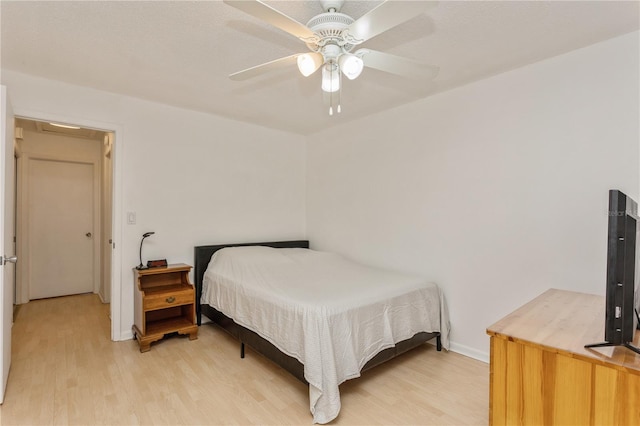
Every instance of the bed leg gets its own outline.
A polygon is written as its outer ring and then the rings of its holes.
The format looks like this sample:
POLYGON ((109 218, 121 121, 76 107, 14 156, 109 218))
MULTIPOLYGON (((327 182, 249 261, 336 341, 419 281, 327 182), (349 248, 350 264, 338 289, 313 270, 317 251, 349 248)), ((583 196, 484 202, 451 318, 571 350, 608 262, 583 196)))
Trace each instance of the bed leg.
POLYGON ((436 347, 437 351, 441 351, 442 349, 441 335, 439 333, 436 338, 436 347))
POLYGON ((245 346, 243 342, 241 342, 240 351, 240 356, 243 360, 245 357, 245 346))

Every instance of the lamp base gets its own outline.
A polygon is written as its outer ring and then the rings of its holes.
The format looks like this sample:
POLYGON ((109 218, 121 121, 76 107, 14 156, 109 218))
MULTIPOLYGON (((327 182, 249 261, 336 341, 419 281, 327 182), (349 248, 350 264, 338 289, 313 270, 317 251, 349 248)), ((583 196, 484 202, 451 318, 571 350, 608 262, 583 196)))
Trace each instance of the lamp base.
POLYGON ((138 270, 145 270, 150 268, 147 266, 142 265, 144 264, 140 264, 135 268, 138 270))

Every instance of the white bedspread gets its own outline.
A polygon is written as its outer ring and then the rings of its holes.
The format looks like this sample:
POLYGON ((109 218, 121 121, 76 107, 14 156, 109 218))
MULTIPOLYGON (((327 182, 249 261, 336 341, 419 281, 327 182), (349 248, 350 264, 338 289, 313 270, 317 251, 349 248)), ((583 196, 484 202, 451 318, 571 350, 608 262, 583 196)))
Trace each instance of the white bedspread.
POLYGON ((210 305, 243 326, 254 331, 288 355, 294 357, 304 365, 304 375, 309 384, 310 408, 315 423, 327 423, 337 417, 340 409, 339 384, 349 379, 358 377, 363 366, 380 351, 423 331, 440 332, 443 346, 448 350, 449 318, 443 295, 437 286, 416 277, 369 267, 353 262, 335 254, 304 249, 280 249, 252 246, 225 248, 214 253, 204 277, 201 303, 210 305))

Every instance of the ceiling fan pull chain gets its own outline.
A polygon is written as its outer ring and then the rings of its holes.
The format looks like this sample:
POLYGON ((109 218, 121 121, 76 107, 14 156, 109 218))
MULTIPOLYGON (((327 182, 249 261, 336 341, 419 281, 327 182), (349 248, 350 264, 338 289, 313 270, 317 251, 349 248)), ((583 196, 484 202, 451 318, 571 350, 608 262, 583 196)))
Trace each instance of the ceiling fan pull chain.
MULTIPOLYGON (((331 78, 330 81, 330 87, 329 85, 330 91, 330 102, 329 115, 332 116, 333 116, 333 103, 334 105, 333 98, 334 91, 333 88, 333 78, 331 78)), ((333 77, 333 71, 330 72, 332 73, 331 77, 333 77)))
POLYGON ((338 97, 337 113, 340 114, 341 112, 341 100, 342 82, 342 74, 340 69, 338 65, 338 67, 337 72, 339 76, 339 88, 337 96, 338 97))
MULTIPOLYGON (((329 115, 332 116, 333 116, 333 91, 331 91, 330 94, 330 104, 329 115)), ((333 79, 331 82, 331 88, 332 86, 333 79)))

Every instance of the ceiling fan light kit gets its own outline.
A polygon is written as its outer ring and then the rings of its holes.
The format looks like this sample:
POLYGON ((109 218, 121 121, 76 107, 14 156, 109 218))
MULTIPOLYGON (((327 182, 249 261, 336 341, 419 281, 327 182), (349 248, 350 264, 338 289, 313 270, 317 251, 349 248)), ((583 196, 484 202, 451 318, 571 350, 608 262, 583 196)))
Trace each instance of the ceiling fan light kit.
POLYGON ((312 52, 308 53, 302 54, 297 57, 297 63, 299 70, 303 76, 307 77, 314 73, 322 66, 324 62, 324 58, 322 54, 318 52, 312 52))
MULTIPOLYGON (((340 12, 345 0, 319 0, 325 12, 311 18, 306 26, 298 22, 259 0, 223 0, 228 4, 255 17, 263 20, 303 41, 311 52, 289 56, 231 74, 230 79, 243 80, 283 66, 288 66, 294 57, 301 75, 309 77, 322 67, 321 89, 325 92, 331 94, 338 92, 337 113, 341 111, 340 102, 341 72, 351 81, 359 77, 365 66, 404 77, 419 79, 434 79, 439 68, 433 66, 416 62, 409 59, 367 49, 360 49, 354 53, 350 51, 357 45, 414 17, 438 2, 432 1, 396 2, 387 0, 356 20, 340 12)), ((330 107, 329 114, 333 115, 334 96, 329 96, 330 107)))

